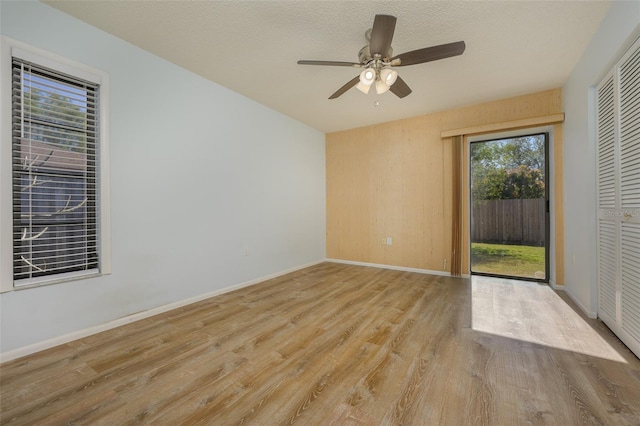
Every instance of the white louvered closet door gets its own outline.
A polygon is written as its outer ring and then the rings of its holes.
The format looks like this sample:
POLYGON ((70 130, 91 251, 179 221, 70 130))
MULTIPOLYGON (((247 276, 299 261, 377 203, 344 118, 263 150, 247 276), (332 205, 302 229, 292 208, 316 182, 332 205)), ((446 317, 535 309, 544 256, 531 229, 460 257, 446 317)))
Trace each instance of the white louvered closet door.
POLYGON ((621 220, 621 323, 622 335, 627 334, 640 346, 640 44, 636 43, 635 47, 623 59, 619 69, 620 98, 619 102, 620 118, 619 122, 620 158, 620 205, 622 213, 621 220))
POLYGON ((598 87, 597 92, 598 181, 598 246, 599 316, 621 339, 640 358, 640 41, 639 39, 598 87))
POLYGON ((619 253, 618 245, 617 204, 617 178, 616 174, 617 152, 615 141, 617 132, 616 120, 614 120, 614 80, 611 73, 597 88, 597 98, 598 174, 598 243, 599 253, 598 258, 599 302, 598 311, 600 318, 611 327, 616 326, 619 320, 617 315, 619 303, 618 283, 619 279, 618 274, 619 267, 618 263, 619 253))

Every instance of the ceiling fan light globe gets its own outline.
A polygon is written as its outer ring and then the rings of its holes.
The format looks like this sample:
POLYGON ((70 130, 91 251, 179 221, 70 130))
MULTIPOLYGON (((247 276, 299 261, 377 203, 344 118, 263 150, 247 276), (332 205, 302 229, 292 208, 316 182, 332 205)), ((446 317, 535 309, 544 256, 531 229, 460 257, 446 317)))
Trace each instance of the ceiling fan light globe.
POLYGON ((371 85, 367 85, 362 83, 363 82, 359 82, 356 86, 356 88, 365 94, 369 94, 368 93, 371 87, 371 85))
POLYGON ((363 70, 361 74, 360 75, 360 80, 361 84, 368 86, 372 85, 373 84, 375 80, 376 74, 374 70, 370 68, 366 68, 368 69, 363 70))
POLYGON ((377 80, 375 86, 377 95, 378 94, 379 95, 384 93, 388 91, 390 87, 381 80, 377 80))
POLYGON ((381 80, 389 87, 394 84, 397 79, 398 75, 397 71, 385 68, 385 69, 381 70, 380 75, 381 80))

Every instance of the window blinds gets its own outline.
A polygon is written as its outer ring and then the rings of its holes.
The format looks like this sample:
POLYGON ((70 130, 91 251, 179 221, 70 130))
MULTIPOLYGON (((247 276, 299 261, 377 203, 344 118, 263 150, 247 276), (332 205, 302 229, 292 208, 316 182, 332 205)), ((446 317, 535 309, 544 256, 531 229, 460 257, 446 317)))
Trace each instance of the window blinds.
POLYGON ((98 86, 94 84, 15 58, 12 64, 12 151, 13 195, 13 258, 14 286, 49 279, 54 275, 91 271, 98 268, 98 244, 96 208, 97 197, 96 166, 98 99, 98 86))

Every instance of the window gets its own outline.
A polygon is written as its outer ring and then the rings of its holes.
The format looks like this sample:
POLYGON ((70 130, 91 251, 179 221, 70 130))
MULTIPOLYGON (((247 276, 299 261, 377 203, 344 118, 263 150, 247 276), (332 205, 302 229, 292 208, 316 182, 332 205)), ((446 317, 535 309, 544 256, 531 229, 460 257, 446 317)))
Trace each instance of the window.
POLYGON ((105 128, 102 97, 102 78, 64 63, 57 63, 46 58, 12 49, 11 60, 11 189, 13 288, 63 281, 109 272, 109 256, 105 232, 108 228, 108 193, 104 196, 107 173, 102 163, 108 151, 101 145, 107 141, 102 133, 105 128))

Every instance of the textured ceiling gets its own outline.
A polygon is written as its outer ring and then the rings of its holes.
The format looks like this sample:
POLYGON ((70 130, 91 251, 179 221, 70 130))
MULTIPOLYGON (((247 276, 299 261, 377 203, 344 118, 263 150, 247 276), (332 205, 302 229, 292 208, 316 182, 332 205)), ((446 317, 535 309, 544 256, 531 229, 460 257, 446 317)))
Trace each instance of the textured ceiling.
POLYGON ((56 1, 46 3, 185 68, 324 132, 330 132, 424 114, 476 103, 559 87, 564 83, 610 6, 611 2, 587 1, 270 1, 56 1), (390 14, 398 17, 393 45, 395 54, 435 45, 463 40, 467 47, 464 55, 424 64, 395 68, 414 92, 401 100, 391 93, 376 95, 374 89, 366 96, 354 88, 335 100, 328 100, 329 96, 359 72, 353 68, 296 65, 297 59, 357 61, 357 51, 366 44, 364 33, 372 25, 375 14, 390 14))

